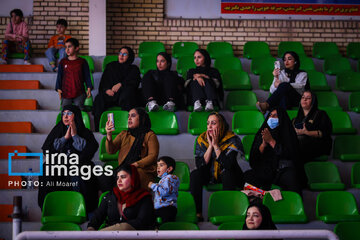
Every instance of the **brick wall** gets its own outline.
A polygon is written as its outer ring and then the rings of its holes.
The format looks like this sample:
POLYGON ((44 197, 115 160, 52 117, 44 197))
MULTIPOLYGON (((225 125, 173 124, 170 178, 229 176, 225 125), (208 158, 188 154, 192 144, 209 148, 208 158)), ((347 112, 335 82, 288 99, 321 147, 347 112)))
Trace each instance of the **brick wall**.
MULTIPOLYGON (((80 54, 88 54, 89 50, 88 32, 89 30, 89 7, 88 0, 33 0, 33 16, 29 18, 28 16, 25 20, 29 25, 30 30, 29 32, 34 56, 44 56, 44 52, 46 49, 50 37, 56 34, 56 21, 60 18, 65 18, 68 22, 68 27, 66 33, 71 35, 80 41, 80 54)), ((6 27, 11 18, 7 17, 0 17, 1 26, 0 27, 0 40, 3 40, 6 27)))
POLYGON ((210 41, 228 41, 233 45, 234 51, 237 56, 242 56, 243 52, 243 45, 248 41, 264 41, 268 43, 273 55, 277 55, 277 47, 280 41, 301 41, 308 55, 311 55, 312 46, 314 42, 329 41, 336 42, 343 55, 346 51, 346 47, 349 42, 359 41, 360 37, 360 21, 308 21, 266 20, 216 20, 198 19, 194 20, 188 19, 169 19, 164 17, 164 0, 124 0, 120 1, 112 0, 107 0, 107 54, 113 54, 117 52, 120 46, 125 45, 131 46, 137 51, 139 44, 143 41, 160 41, 164 43, 169 54, 172 46, 176 41, 196 41, 203 49, 210 41))

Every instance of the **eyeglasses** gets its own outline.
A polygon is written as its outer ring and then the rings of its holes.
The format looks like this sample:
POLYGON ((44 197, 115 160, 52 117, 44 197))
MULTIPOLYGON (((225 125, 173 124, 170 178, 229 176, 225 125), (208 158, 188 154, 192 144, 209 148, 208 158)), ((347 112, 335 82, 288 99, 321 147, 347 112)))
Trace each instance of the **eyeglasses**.
POLYGON ((128 53, 124 53, 120 52, 119 54, 120 56, 124 56, 124 57, 128 56, 128 53))
POLYGON ((68 115, 66 116, 72 116, 73 114, 73 112, 69 111, 65 111, 61 114, 64 116, 68 115))

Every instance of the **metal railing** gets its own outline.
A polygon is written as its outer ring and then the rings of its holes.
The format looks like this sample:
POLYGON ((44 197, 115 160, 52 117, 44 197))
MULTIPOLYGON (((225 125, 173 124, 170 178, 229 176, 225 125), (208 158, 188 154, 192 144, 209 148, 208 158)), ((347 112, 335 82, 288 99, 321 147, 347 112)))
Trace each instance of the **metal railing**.
POLYGON ((277 239, 281 238, 294 239, 294 238, 301 239, 320 239, 339 240, 336 234, 328 230, 249 230, 236 230, 232 231, 228 230, 212 230, 190 231, 174 231, 162 230, 160 231, 81 231, 78 232, 74 231, 25 231, 16 236, 16 240, 30 240, 35 239, 39 240, 46 239, 277 239))

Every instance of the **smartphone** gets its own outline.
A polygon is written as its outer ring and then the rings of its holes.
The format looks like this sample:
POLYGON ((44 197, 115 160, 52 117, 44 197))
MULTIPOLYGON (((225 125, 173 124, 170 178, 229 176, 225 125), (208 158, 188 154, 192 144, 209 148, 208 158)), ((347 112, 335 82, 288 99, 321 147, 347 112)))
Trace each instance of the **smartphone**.
POLYGON ((112 113, 108 113, 107 115, 108 117, 108 121, 109 119, 112 123, 114 127, 110 130, 115 130, 114 118, 114 114, 112 113))
POLYGON ((275 69, 280 69, 280 61, 275 61, 274 64, 275 69))
POLYGON ((297 123, 295 124, 295 128, 299 129, 303 129, 303 123, 301 122, 302 123, 297 123))

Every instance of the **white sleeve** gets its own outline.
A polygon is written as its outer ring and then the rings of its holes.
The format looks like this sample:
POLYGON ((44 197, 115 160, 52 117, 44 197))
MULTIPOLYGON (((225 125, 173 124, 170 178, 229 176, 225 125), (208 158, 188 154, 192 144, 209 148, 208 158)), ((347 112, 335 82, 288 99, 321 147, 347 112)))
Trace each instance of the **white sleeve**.
POLYGON ((301 72, 299 73, 298 73, 295 79, 295 82, 290 84, 292 85, 292 87, 299 92, 303 93, 302 92, 304 91, 307 80, 308 79, 307 74, 306 72, 301 72))
MULTIPOLYGON (((284 70, 281 70, 279 76, 280 83, 285 82, 289 82, 290 80, 286 75, 284 70)), ((272 84, 270 87, 270 93, 273 94, 273 91, 274 93, 277 89, 274 85, 276 78, 274 77, 272 84)))

